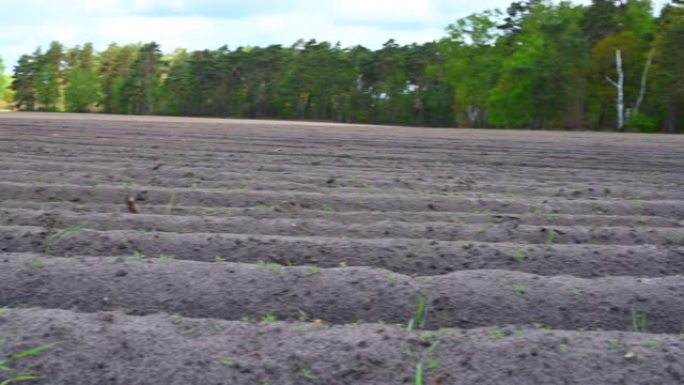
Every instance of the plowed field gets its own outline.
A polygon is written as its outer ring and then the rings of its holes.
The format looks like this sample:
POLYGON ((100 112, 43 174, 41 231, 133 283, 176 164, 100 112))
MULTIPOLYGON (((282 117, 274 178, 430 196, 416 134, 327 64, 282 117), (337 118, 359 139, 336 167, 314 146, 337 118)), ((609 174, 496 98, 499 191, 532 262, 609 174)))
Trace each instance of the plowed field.
POLYGON ((85 115, 0 113, 0 385, 18 382, 64 385, 131 384, 273 384, 405 384, 428 385, 475 384, 684 384, 684 137, 597 133, 427 129, 311 123, 85 115))

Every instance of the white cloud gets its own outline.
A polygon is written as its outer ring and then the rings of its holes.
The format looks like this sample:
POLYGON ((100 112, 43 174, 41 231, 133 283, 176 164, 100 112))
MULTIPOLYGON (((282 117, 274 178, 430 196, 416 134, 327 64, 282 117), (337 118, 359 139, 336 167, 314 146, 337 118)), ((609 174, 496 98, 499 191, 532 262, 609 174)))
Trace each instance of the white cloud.
POLYGON ((343 19, 371 22, 400 21, 414 21, 418 20, 427 21, 432 21, 439 18, 436 12, 435 1, 397 0, 347 0, 345 1, 335 1, 326 9, 327 13, 343 19))

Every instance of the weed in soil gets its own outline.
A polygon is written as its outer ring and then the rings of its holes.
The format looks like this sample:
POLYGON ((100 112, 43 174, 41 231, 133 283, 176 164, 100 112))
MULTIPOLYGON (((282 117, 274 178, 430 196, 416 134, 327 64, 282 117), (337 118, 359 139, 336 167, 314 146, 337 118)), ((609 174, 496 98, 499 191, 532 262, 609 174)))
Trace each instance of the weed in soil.
POLYGON ((87 224, 73 225, 69 226, 59 231, 57 228, 61 222, 61 220, 57 219, 54 224, 45 242, 44 253, 46 255, 50 255, 54 246, 59 242, 67 235, 72 233, 76 233, 86 228, 87 224))
MULTIPOLYGON (((17 370, 11 366, 10 362, 16 362, 36 356, 44 352, 54 346, 56 344, 47 344, 34 347, 9 356, 4 360, 0 360, 0 374, 5 373, 11 374, 17 370)), ((18 374, 11 377, 0 382, 0 385, 6 385, 19 382, 36 381, 42 379, 41 377, 30 374, 18 374)))

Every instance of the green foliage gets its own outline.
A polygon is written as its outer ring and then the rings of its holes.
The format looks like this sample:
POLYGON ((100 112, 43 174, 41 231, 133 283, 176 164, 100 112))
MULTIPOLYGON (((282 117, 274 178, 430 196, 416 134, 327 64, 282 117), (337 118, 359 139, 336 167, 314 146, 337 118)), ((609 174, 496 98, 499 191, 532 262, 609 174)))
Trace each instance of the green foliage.
POLYGON ((32 348, 23 351, 10 356, 10 360, 16 361, 24 359, 35 356, 51 348, 55 344, 45 344, 47 345, 42 345, 32 348))
POLYGON ((245 47, 192 51, 181 49, 163 55, 158 44, 111 45, 103 51, 95 53, 91 44, 66 49, 59 42, 21 57, 14 69, 10 93, 2 93, 4 78, 0 74, 0 95, 19 109, 32 110, 118 113, 318 120, 360 123, 473 127, 602 129, 616 127, 615 87, 605 78, 616 78, 615 50, 620 48, 623 58, 625 107, 627 111, 626 130, 644 132, 684 130, 684 8, 678 0, 666 6, 659 18, 654 17, 652 0, 595 0, 585 6, 544 0, 515 1, 505 10, 488 10, 462 18, 447 26, 445 37, 438 42, 402 45, 391 39, 374 51, 361 46, 346 47, 316 40, 300 40, 289 46, 245 47))
POLYGON ((658 131, 658 124, 657 120, 648 116, 644 114, 639 113, 630 116, 626 121, 626 131, 630 132, 634 132, 653 133, 658 131))
POLYGON ((632 310, 632 328, 634 332, 639 332, 644 333, 648 332, 648 317, 647 313, 643 312, 640 313, 632 310))
POLYGON ((508 253, 516 262, 521 263, 526 259, 526 257, 523 251, 519 250, 514 250, 508 253))
POLYGON ((65 228, 61 230, 58 230, 58 226, 60 225, 61 221, 59 218, 54 224, 46 240, 44 250, 44 254, 50 255, 54 246, 58 243, 67 235, 71 233, 75 233, 80 231, 86 228, 85 224, 76 225, 72 225, 65 228))
POLYGON ((7 79, 4 75, 5 66, 1 56, 0 57, 0 96, 3 96, 4 94, 7 81, 7 79))
POLYGON ((646 40, 651 40, 657 28, 656 20, 653 16, 653 2, 650 0, 627 0, 624 6, 624 12, 618 15, 618 20, 624 27, 624 29, 632 32, 641 39, 646 40))
POLYGON ((660 20, 659 30, 655 37, 653 44, 655 51, 654 80, 657 98, 657 109, 662 119, 662 127, 665 132, 675 132, 684 129, 684 81, 684 39, 684 5, 680 2, 669 5, 663 10, 660 20))
POLYGON ((424 327, 425 323, 425 298, 421 297, 419 299, 415 315, 409 322, 406 329, 411 332, 414 328, 420 328, 424 327))
POLYGON ((459 20, 447 28, 449 36, 440 43, 440 51, 446 59, 442 73, 444 80, 452 85, 454 92, 454 106, 459 127, 481 127, 486 125, 487 98, 497 81, 501 65, 501 49, 494 44, 498 34, 497 21, 501 16, 500 12, 487 11, 480 14, 475 14, 459 20))
POLYGON ((22 55, 19 60, 15 68, 13 79, 11 86, 15 93, 14 97, 15 105, 18 109, 32 110, 36 110, 36 86, 38 75, 37 71, 38 67, 37 56, 40 55, 40 50, 32 55, 22 55))
POLYGON ((33 381, 41 379, 41 378, 37 376, 27 375, 21 375, 10 378, 4 381, 0 382, 0 385, 8 385, 13 383, 29 381, 33 381))
POLYGON ((4 108, 8 109, 13 107, 14 103, 14 98, 15 92, 12 88, 7 86, 12 84, 13 80, 11 76, 4 76, 4 81, 5 87, 3 92, 0 96, 0 105, 4 108))
POLYGON ((421 362, 419 362, 416 367, 415 381, 415 385, 423 385, 423 363, 421 362))
POLYGON ((81 50, 78 46, 68 52, 73 57, 69 73, 67 76, 65 95, 66 110, 72 112, 87 112, 93 109, 98 99, 98 85, 97 68, 95 67, 92 44, 86 44, 81 50))
POLYGON ((582 14, 581 8, 562 3, 556 7, 540 3, 533 6, 528 14, 520 22, 521 31, 507 42, 510 53, 503 62, 498 83, 491 93, 488 101, 491 124, 498 127, 515 127, 546 128, 577 125, 573 109, 583 93, 582 69, 587 65, 587 38, 582 34, 580 23, 582 14))
POLYGON ((547 247, 547 248, 551 248, 556 241, 558 237, 558 232, 554 229, 549 229, 547 235, 546 241, 545 243, 547 247))
POLYGON ((61 43, 53 41, 45 54, 37 56, 37 60, 38 72, 36 86, 36 97, 39 109, 45 111, 57 111, 61 101, 61 95, 62 69, 61 65, 64 53, 64 49, 61 43))
MULTIPOLYGON (((10 363, 22 360, 39 355, 54 346, 56 344, 46 344, 27 349, 9 356, 4 361, 0 361, 0 372, 12 373, 16 371, 10 363)), ((42 378, 34 375, 19 374, 11 377, 0 382, 0 385, 8 385, 13 383, 39 380, 42 378)))
POLYGON ((522 283, 517 283, 514 288, 515 291, 520 294, 523 294, 527 293, 528 289, 527 286, 522 283))

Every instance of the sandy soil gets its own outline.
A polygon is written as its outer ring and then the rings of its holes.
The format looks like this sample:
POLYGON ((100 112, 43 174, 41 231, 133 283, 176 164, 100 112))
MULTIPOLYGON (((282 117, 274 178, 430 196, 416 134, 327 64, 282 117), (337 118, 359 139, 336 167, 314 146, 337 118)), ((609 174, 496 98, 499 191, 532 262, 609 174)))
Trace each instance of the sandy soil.
POLYGON ((416 384, 417 364, 424 364, 424 385, 473 384, 681 384, 684 377, 684 177, 684 136, 597 133, 461 130, 265 121, 27 113, 0 114, 0 361, 13 370, 0 370, 0 382, 25 374, 39 376, 38 384, 416 384), (425 323, 413 331, 403 330, 422 301, 426 302, 425 323), (138 213, 129 213, 126 198, 133 196, 138 213))

